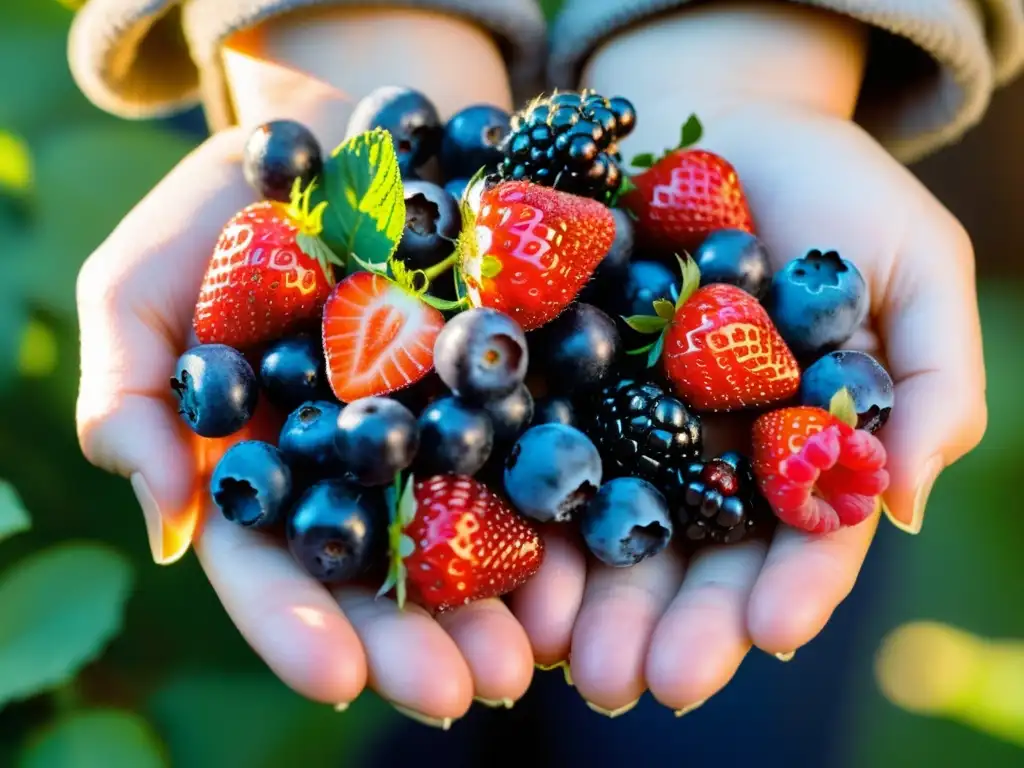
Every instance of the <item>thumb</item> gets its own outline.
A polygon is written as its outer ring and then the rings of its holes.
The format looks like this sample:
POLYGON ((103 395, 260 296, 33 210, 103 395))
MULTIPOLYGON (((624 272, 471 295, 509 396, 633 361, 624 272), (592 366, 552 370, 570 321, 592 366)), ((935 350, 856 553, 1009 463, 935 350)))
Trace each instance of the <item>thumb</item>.
POLYGON ((196 440, 178 418, 168 385, 177 357, 187 344, 194 301, 222 223, 252 199, 237 163, 241 144, 236 135, 228 132, 209 140, 183 160, 126 218, 83 266, 78 278, 77 295, 81 342, 81 378, 76 417, 81 448, 89 461, 106 470, 129 478, 144 513, 153 559, 159 563, 174 562, 187 551, 202 508, 202 487, 196 440))
POLYGON ((894 264, 881 325, 895 385, 895 400, 891 417, 880 435, 888 450, 891 484, 886 496, 889 518, 896 526, 912 534, 920 532, 929 495, 940 472, 978 444, 986 427, 985 376, 975 284, 973 251, 967 234, 947 212, 939 210, 937 215, 926 216, 912 228, 912 239, 894 264))

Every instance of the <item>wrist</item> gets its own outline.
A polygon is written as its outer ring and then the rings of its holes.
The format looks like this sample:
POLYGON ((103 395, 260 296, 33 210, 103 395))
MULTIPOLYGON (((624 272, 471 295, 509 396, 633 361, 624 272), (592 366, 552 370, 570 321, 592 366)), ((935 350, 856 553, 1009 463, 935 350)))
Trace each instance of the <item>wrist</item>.
POLYGON ((631 141, 638 149, 669 145, 677 136, 678 127, 688 114, 697 113, 706 123, 723 114, 755 105, 786 106, 845 119, 852 118, 863 76, 868 34, 859 22, 839 15, 793 3, 770 3, 745 0, 721 0, 715 3, 687 8, 626 30, 597 49, 582 71, 582 84, 607 95, 624 95, 633 101, 641 117, 631 141))
POLYGON ((484 29, 455 16, 420 10, 340 6, 308 10, 276 17, 237 34, 227 41, 223 54, 225 71, 238 122, 247 127, 278 117, 292 117, 307 122, 323 140, 340 140, 349 116, 358 101, 380 85, 404 85, 421 91, 435 103, 443 119, 470 104, 483 102, 510 107, 511 95, 505 63, 495 42, 484 29))

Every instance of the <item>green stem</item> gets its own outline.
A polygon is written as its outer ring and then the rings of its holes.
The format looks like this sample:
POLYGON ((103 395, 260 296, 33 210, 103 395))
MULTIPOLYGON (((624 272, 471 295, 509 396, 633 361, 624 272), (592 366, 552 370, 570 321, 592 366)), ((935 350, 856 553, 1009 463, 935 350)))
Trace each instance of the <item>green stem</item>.
POLYGON ((457 262, 459 258, 459 253, 457 249, 449 256, 437 264, 423 271, 425 277, 429 282, 433 282, 437 277, 452 268, 457 262))

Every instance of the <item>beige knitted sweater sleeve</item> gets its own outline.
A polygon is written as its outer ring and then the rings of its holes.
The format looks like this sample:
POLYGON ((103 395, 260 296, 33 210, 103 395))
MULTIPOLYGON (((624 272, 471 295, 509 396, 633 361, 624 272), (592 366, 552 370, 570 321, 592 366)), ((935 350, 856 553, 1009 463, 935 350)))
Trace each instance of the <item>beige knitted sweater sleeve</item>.
MULTIPOLYGON (((348 4, 431 9, 465 17, 492 31, 505 53, 515 89, 522 98, 543 87, 546 55, 548 86, 572 87, 589 53, 618 30, 653 15, 685 6, 691 0, 567 0, 553 25, 549 48, 543 16, 535 0, 88 0, 74 20, 69 39, 70 68, 82 90, 98 107, 131 119, 163 115, 202 101, 217 128, 230 120, 220 58, 221 44, 230 34, 276 15, 309 6, 348 4)), ((873 28, 872 60, 856 118, 900 159, 909 162, 957 139, 983 116, 994 90, 1024 68, 1024 0, 792 0, 855 17, 873 28)))

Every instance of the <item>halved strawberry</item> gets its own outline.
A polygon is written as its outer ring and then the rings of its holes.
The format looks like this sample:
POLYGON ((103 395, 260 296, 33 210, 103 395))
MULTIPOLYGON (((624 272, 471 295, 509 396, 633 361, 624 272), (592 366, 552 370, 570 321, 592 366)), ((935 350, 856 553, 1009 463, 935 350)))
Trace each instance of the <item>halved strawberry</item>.
POLYGON ((833 399, 830 411, 808 406, 785 408, 767 413, 758 418, 753 427, 753 468, 761 491, 780 520, 798 529, 819 534, 858 524, 871 515, 879 505, 879 496, 888 488, 889 476, 884 467, 887 459, 885 448, 876 437, 867 431, 855 429, 856 412, 850 392, 844 388, 833 399))
POLYGON ((427 304, 420 296, 396 282, 374 272, 357 272, 337 284, 326 301, 323 312, 322 335, 328 380, 335 395, 343 402, 348 403, 363 397, 386 394, 416 383, 432 370, 434 343, 444 324, 444 318, 439 310, 427 304))
POLYGON ((454 475, 439 475, 416 482, 410 477, 403 488, 396 482, 393 499, 392 521, 389 531, 391 562, 388 578, 379 593, 383 595, 394 589, 399 607, 404 606, 407 593, 417 603, 434 612, 445 611, 477 600, 501 596, 515 589, 537 572, 543 559, 544 545, 539 533, 529 521, 515 513, 505 502, 474 478, 454 475))

